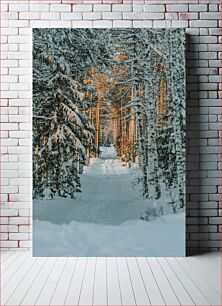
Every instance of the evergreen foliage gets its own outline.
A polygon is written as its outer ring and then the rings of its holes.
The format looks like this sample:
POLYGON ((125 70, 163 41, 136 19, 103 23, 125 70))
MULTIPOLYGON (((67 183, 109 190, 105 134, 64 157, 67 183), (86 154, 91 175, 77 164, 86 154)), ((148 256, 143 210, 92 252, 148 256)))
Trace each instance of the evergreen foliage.
MULTIPOLYGON (((93 109, 98 108, 98 88, 83 81, 87 77, 93 80, 92 67, 99 74, 105 75, 107 80, 107 104, 102 104, 99 110, 102 114, 100 123, 104 130, 111 108, 115 108, 119 127, 115 145, 117 153, 124 165, 138 162, 141 172, 138 182, 142 183, 143 197, 159 199, 161 195, 161 184, 165 184, 170 193, 172 201, 169 203, 175 212, 185 206, 185 58, 184 54, 185 38, 185 33, 183 29, 78 29, 34 29, 33 67, 33 147, 34 162, 33 169, 34 197, 53 197, 57 195, 64 197, 74 197, 76 193, 81 191, 80 175, 88 159, 87 151, 96 152, 99 148, 95 146, 95 124, 88 114, 93 109), (125 128, 135 121, 136 136, 126 139, 125 128)), ((110 135, 101 134, 100 141, 109 145, 113 139, 110 135)))

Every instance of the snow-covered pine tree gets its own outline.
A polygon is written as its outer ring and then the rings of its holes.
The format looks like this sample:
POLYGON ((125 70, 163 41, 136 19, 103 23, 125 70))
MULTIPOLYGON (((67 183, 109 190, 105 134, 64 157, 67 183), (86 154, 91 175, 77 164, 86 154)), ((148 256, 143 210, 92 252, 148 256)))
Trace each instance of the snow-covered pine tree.
POLYGON ((93 141, 93 118, 89 118, 93 108, 97 108, 98 90, 95 85, 95 79, 91 85, 84 81, 86 75, 90 79, 96 78, 92 71, 96 69, 98 75, 105 76, 113 85, 109 88, 106 96, 109 101, 106 105, 107 111, 103 108, 103 113, 106 119, 110 108, 114 107, 120 119, 119 128, 119 155, 123 154, 125 160, 130 159, 129 151, 129 144, 126 139, 126 129, 129 121, 135 118, 137 137, 137 144, 132 143, 138 157, 141 174, 143 196, 159 198, 160 194, 160 182, 164 181, 168 189, 177 193, 176 205, 180 207, 184 206, 184 165, 185 156, 184 141, 185 127, 184 120, 185 116, 184 103, 184 34, 173 30, 131 29, 78 29, 74 30, 68 29, 35 29, 34 34, 34 62, 33 66, 34 112, 34 182, 36 196, 43 196, 51 185, 51 195, 73 196, 80 188, 79 175, 93 141), (162 99, 159 90, 164 83, 166 88, 168 111, 164 119, 164 124, 160 123, 158 116, 158 103, 162 99), (77 185, 67 186, 67 182, 73 178, 77 185), (165 68, 164 77, 161 71, 161 66, 165 68))
POLYGON ((175 139, 176 166, 176 174, 177 204, 177 208, 183 208, 185 204, 185 85, 184 87, 185 79, 185 58, 184 54, 185 36, 184 31, 182 28, 181 31, 174 32, 170 39, 170 43, 171 51, 170 55, 171 61, 171 91, 173 99, 173 123, 175 139))
POLYGON ((64 197, 74 197, 76 192, 80 192, 80 180, 79 175, 82 171, 83 165, 87 159, 87 148, 91 145, 94 134, 94 129, 89 120, 84 114, 88 102, 84 100, 84 91, 85 87, 81 85, 84 75, 84 71, 88 69, 93 65, 107 61, 103 57, 104 55, 108 59, 104 47, 98 48, 97 42, 106 39, 105 32, 93 32, 85 30, 55 29, 34 29, 33 65, 33 144, 34 148, 33 153, 34 157, 33 172, 34 197, 48 197, 52 198, 56 195, 64 197), (91 47, 85 48, 86 42, 91 47))
POLYGON ((162 162, 161 162, 163 171, 162 175, 167 187, 170 191, 171 201, 170 203, 175 211, 178 209, 183 208, 185 204, 185 65, 184 61, 185 57, 184 54, 185 36, 183 28, 180 31, 174 29, 166 31, 162 39, 166 55, 166 70, 167 90, 168 112, 168 125, 162 130, 161 137, 159 144, 159 152, 162 162))
POLYGON ((154 83, 156 79, 154 68, 156 60, 155 54, 150 46, 153 44, 153 37, 152 33, 146 30, 147 31, 142 31, 142 40, 143 50, 141 58, 141 64, 143 68, 144 80, 144 102, 146 113, 146 121, 145 128, 147 136, 145 139, 146 143, 146 149, 147 163, 146 165, 148 174, 147 177, 148 181, 149 197, 159 198, 160 194, 159 182, 158 177, 158 167, 157 163, 158 159, 156 141, 156 136, 155 113, 155 93, 156 87, 154 83))
POLYGON ((126 59, 124 63, 128 72, 128 73, 121 78, 118 83, 126 86, 128 91, 130 90, 132 95, 128 96, 128 101, 125 102, 124 108, 131 111, 127 116, 128 119, 135 115, 136 122, 137 140, 137 150, 139 165, 141 169, 142 174, 139 180, 142 184, 143 195, 148 198, 148 182, 147 171, 146 136, 146 112, 144 104, 143 66, 141 66, 140 54, 141 50, 140 48, 141 44, 140 30, 134 29, 130 31, 126 30, 118 32, 116 33, 118 34, 115 38, 114 43, 119 45, 124 51, 126 55, 126 59))
POLYGON ((64 57, 60 57, 57 61, 55 66, 49 68, 53 69, 53 79, 46 83, 44 78, 34 78, 34 101, 40 105, 35 107, 33 116, 34 128, 34 147, 39 148, 38 152, 34 151, 36 169, 34 169, 34 177, 37 194, 36 195, 54 197, 54 195, 74 197, 75 193, 80 191, 80 182, 78 174, 82 172, 83 165, 87 159, 86 150, 89 144, 89 140, 93 137, 93 127, 89 124, 87 119, 80 111, 77 105, 81 103, 82 95, 75 87, 76 84, 69 74, 64 57), (48 97, 42 100, 42 91, 39 91, 39 87, 44 87, 44 93, 48 97), (38 185, 41 185, 41 194, 39 191, 38 185), (39 136, 40 129, 42 131, 39 136), (44 167, 42 172, 42 165, 44 167))

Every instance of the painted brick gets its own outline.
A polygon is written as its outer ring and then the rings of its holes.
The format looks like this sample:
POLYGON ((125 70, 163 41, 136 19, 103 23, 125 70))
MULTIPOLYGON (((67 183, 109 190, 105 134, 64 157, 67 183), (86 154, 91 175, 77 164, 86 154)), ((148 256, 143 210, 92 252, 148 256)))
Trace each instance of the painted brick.
POLYGON ((221 51, 221 45, 219 44, 208 44, 208 51, 216 51, 217 52, 221 51))
POLYGON ((107 19, 112 20, 122 19, 122 13, 120 12, 104 12, 106 13, 102 13, 102 19, 106 19, 105 20, 107 19))
POLYGON ((222 225, 221 224, 221 217, 210 217, 209 220, 210 220, 210 224, 222 225))
POLYGON ((171 20, 154 20, 153 23, 153 27, 158 28, 164 28, 171 27, 172 25, 172 24, 171 20))
POLYGON ((191 20, 190 22, 190 26, 193 27, 204 28, 208 28, 217 27, 217 20, 191 20))
POLYGON ((88 12, 92 11, 92 7, 93 8, 92 4, 77 4, 73 6, 73 11, 80 12, 88 12))
POLYGON ((24 115, 10 115, 9 117, 9 121, 12 122, 29 122, 30 120, 28 116, 24 115))
POLYGON ((18 225, 25 224, 29 224, 29 219, 24 217, 10 217, 9 219, 9 223, 12 224, 20 224, 18 225))
POLYGON ((188 27, 188 21, 186 20, 173 20, 172 23, 172 27, 180 28, 184 28, 188 27))
POLYGON ((39 12, 45 12, 49 11, 49 4, 45 4, 41 3, 42 4, 34 3, 30 3, 29 7, 30 11, 39 12))
POLYGON ((0 228, 0 232, 18 232, 19 227, 14 225, 1 225, 0 228))
POLYGON ((93 22, 93 27, 98 28, 96 27, 101 28, 107 28, 105 27, 110 28, 112 27, 112 21, 110 20, 96 20, 94 21, 93 22))
POLYGON ((40 19, 40 13, 36 12, 21 12, 23 13, 19 13, 19 19, 40 19))
POLYGON ((186 20, 194 19, 198 19, 198 13, 179 13, 179 19, 186 20))
POLYGON ((12 247, 17 248, 18 246, 18 242, 16 241, 0 241, 0 247, 3 248, 7 248, 5 247, 10 248, 14 248, 12 247))
POLYGON ((216 59, 217 57, 217 52, 199 52, 199 58, 202 59, 209 59, 207 60, 212 59, 216 59))
POLYGON ((221 67, 221 60, 210 60, 209 62, 209 66, 212 67, 221 67))
MULTIPOLYGON (((152 25, 153 25, 151 20, 143 20, 142 22, 142 26, 145 27, 152 27, 152 25)), ((157 22, 159 21, 155 21, 153 22, 157 22)))
MULTIPOLYGON (((15 209, 29 209, 30 207, 30 203, 28 202, 21 202, 23 201, 18 202, 14 201, 15 202, 10 202, 10 208, 15 209)), ((19 185, 21 180, 24 181, 24 177, 23 179, 16 179, 18 180, 19 180, 19 185)), ((16 180, 14 179, 12 179, 10 180, 14 182, 16 180)), ((24 225, 27 226, 29 225, 24 225)))
POLYGON ((164 14, 162 13, 153 13, 143 12, 139 13, 135 12, 123 12, 123 19, 153 19, 151 20, 156 19, 154 20, 159 19, 164 19, 164 14))
POLYGON ((133 5, 133 11, 138 12, 142 12, 143 10, 143 5, 141 4, 137 4, 137 3, 133 5))
POLYGON ((220 241, 221 239, 221 233, 210 233, 210 238, 209 236, 210 240, 216 240, 220 241))
POLYGON ((21 226, 23 225, 19 226, 19 232, 26 233, 31 231, 29 230, 31 230, 29 226, 21 226))
POLYGON ((6 3, 2 4, 1 5, 1 11, 3 12, 8 11, 8 4, 4 4, 6 3))
MULTIPOLYGON (((2 138, 1 145, 4 146, 18 145, 18 140, 14 139, 7 138, 3 139, 2 138)), ((2 165, 2 170, 4 167, 4 165, 2 165)))
MULTIPOLYGON (((30 210, 28 209, 20 209, 19 212, 19 216, 23 217, 27 217, 30 216, 30 210)), ((22 193, 24 188, 26 188, 27 191, 26 192, 30 193, 31 191, 31 185, 30 187, 24 186, 22 186, 23 189, 21 191, 22 193)), ((20 187, 19 190, 20 191, 20 187)))
POLYGON ((30 88, 30 84, 28 83, 11 83, 10 86, 10 90, 29 90, 30 88))
POLYGON ((188 10, 188 5, 184 4, 174 4, 170 5, 166 5, 166 8, 167 12, 187 12, 188 10))
MULTIPOLYGON (((83 19, 90 20, 94 20, 101 19, 102 13, 100 12, 88 12, 81 14, 83 15, 83 19)), ((104 14, 106 14, 105 12, 104 14)), ((109 14, 108 12, 107 14, 109 14)))
POLYGON ((173 20, 177 20, 178 18, 178 14, 176 13, 166 13, 165 15, 165 19, 173 20))
POLYGON ((51 22, 50 20, 50 27, 55 28, 70 28, 71 26, 71 21, 67 21, 61 20, 63 21, 59 20, 61 21, 56 20, 52 20, 51 22))
POLYGON ((219 75, 215 75, 213 76, 209 76, 209 82, 219 82, 217 83, 221 82, 221 76, 219 75))
POLYGON ((200 19, 204 19, 207 20, 211 19, 213 20, 218 19, 219 21, 221 17, 221 13, 219 11, 218 13, 214 12, 201 12, 200 15, 200 19))
POLYGON ((114 20, 113 23, 113 27, 122 28, 128 28, 132 27, 132 21, 130 20, 114 20))
POLYGON ((4 67, 18 67, 18 61, 16 60, 2 60, 1 62, 1 66, 4 67))
POLYGON ((194 11, 198 12, 207 11, 207 4, 189 4, 189 11, 194 11))
POLYGON ((11 51, 18 51, 18 44, 9 44, 8 46, 8 50, 11 51))
POLYGON ((22 35, 30 36, 31 35, 30 32, 31 34, 31 29, 29 28, 19 28, 19 34, 22 35))
POLYGON ((83 20, 85 21, 81 20, 83 21, 72 21, 72 27, 77 28, 92 28, 92 21, 90 20, 83 20))
POLYGON ((219 5, 217 4, 209 4, 209 11, 211 12, 214 11, 212 12, 217 12, 219 9, 219 5))
POLYGON ((94 5, 93 6, 93 11, 106 12, 111 11, 111 5, 109 4, 96 4, 94 5))
MULTIPOLYGON (((14 209, 15 210, 11 209, 1 209, 1 216, 4 217, 8 216, 9 217, 14 216, 18 216, 18 211, 14 209)), ((7 188, 14 188, 13 193, 17 191, 14 189, 18 188, 16 186, 12 186, 7 188)), ((6 193, 10 193, 11 192, 10 190, 6 193)))
POLYGON ((161 12, 165 12, 165 8, 164 5, 144 5, 144 12, 159 12, 157 13, 161 12))
POLYGON ((24 248, 30 248, 31 246, 31 241, 19 241, 19 247, 24 248))
POLYGON ((221 32, 220 28, 211 28, 213 29, 209 29, 210 36, 211 35, 220 35, 221 33, 221 32))
MULTIPOLYGON (((41 13, 41 19, 46 20, 58 20, 60 17, 60 13, 58 12, 45 12, 41 13)), ((63 14, 65 14, 64 12, 63 14)), ((67 14, 69 14, 68 12, 67 14)))
POLYGON ((50 11, 59 12, 66 12, 71 11, 71 5, 67 4, 51 4, 50 7, 50 11))
MULTIPOLYGON (((133 20, 133 26, 134 28, 138 28, 145 27, 144 25, 143 27, 143 21, 141 20, 133 20)), ((152 25, 152 21, 148 21, 150 22, 150 26, 149 27, 153 26, 152 25)))
MULTIPOLYGON (((64 20, 80 20, 82 19, 82 15, 81 13, 73 12, 71 13, 61 13, 61 19, 64 20)), ((59 19, 58 17, 55 19, 59 19)))
POLYGON ((44 20, 46 21, 42 20, 31 20, 30 23, 30 27, 33 28, 47 28, 51 25, 50 24, 49 20, 44 20))
POLYGON ((29 21, 27 20, 18 20, 14 19, 16 20, 9 20, 9 27, 28 27, 29 25, 29 21))
POLYGON ((18 28, 2 28, 1 30, 1 34, 2 36, 7 35, 17 35, 18 33, 18 28))
POLYGON ((11 131, 14 130, 18 130, 18 124, 16 123, 3 123, 5 124, 1 124, 1 130, 7 130, 11 131))
POLYGON ((14 12, 28 11, 29 9, 29 5, 24 3, 25 4, 21 3, 16 3, 18 4, 9 4, 9 12, 13 12, 16 11, 14 12))
MULTIPOLYGON (((8 52, 7 55, 8 55, 8 59, 23 59, 30 58, 30 56, 29 52, 8 52)), ((12 76, 7 76, 10 77, 14 77, 12 76)))
POLYGON ((29 75, 31 71, 31 69, 29 68, 13 68, 9 69, 9 74, 12 75, 29 75))
POLYGON ((28 240, 28 234, 26 233, 10 233, 9 235, 9 239, 12 240, 28 240))
POLYGON ((113 4, 112 7, 112 11, 125 12, 132 11, 132 5, 130 4, 113 4))

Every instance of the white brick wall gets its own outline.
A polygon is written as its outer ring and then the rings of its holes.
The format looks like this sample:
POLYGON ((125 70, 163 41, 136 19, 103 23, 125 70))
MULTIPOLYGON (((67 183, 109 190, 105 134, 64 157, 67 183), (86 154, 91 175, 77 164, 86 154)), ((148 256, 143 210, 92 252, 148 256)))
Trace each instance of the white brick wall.
POLYGON ((88 0, 48 0, 43 1, 33 0, 17 2, 11 0, 1 2, 1 44, 1 155, 1 249, 13 249, 17 248, 26 249, 31 247, 31 117, 31 27, 38 27, 175 27, 186 27, 188 35, 187 40, 187 208, 187 243, 188 251, 207 250, 215 250, 221 247, 221 208, 220 204, 221 194, 219 134, 221 118, 220 114, 221 102, 220 86, 222 69, 220 69, 222 60, 220 29, 221 9, 220 0, 88 0))

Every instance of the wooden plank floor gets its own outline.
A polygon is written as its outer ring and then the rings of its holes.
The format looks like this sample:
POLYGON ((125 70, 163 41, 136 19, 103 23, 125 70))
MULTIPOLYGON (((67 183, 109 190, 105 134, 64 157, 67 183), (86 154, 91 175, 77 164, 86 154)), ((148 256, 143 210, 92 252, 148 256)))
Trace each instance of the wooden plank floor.
POLYGON ((108 258, 102 257, 80 258, 56 258, 32 257, 30 252, 1 252, 1 298, 0 305, 123 305, 218 305, 222 305, 221 300, 220 253, 214 253, 184 258, 158 258, 132 257, 108 258))

